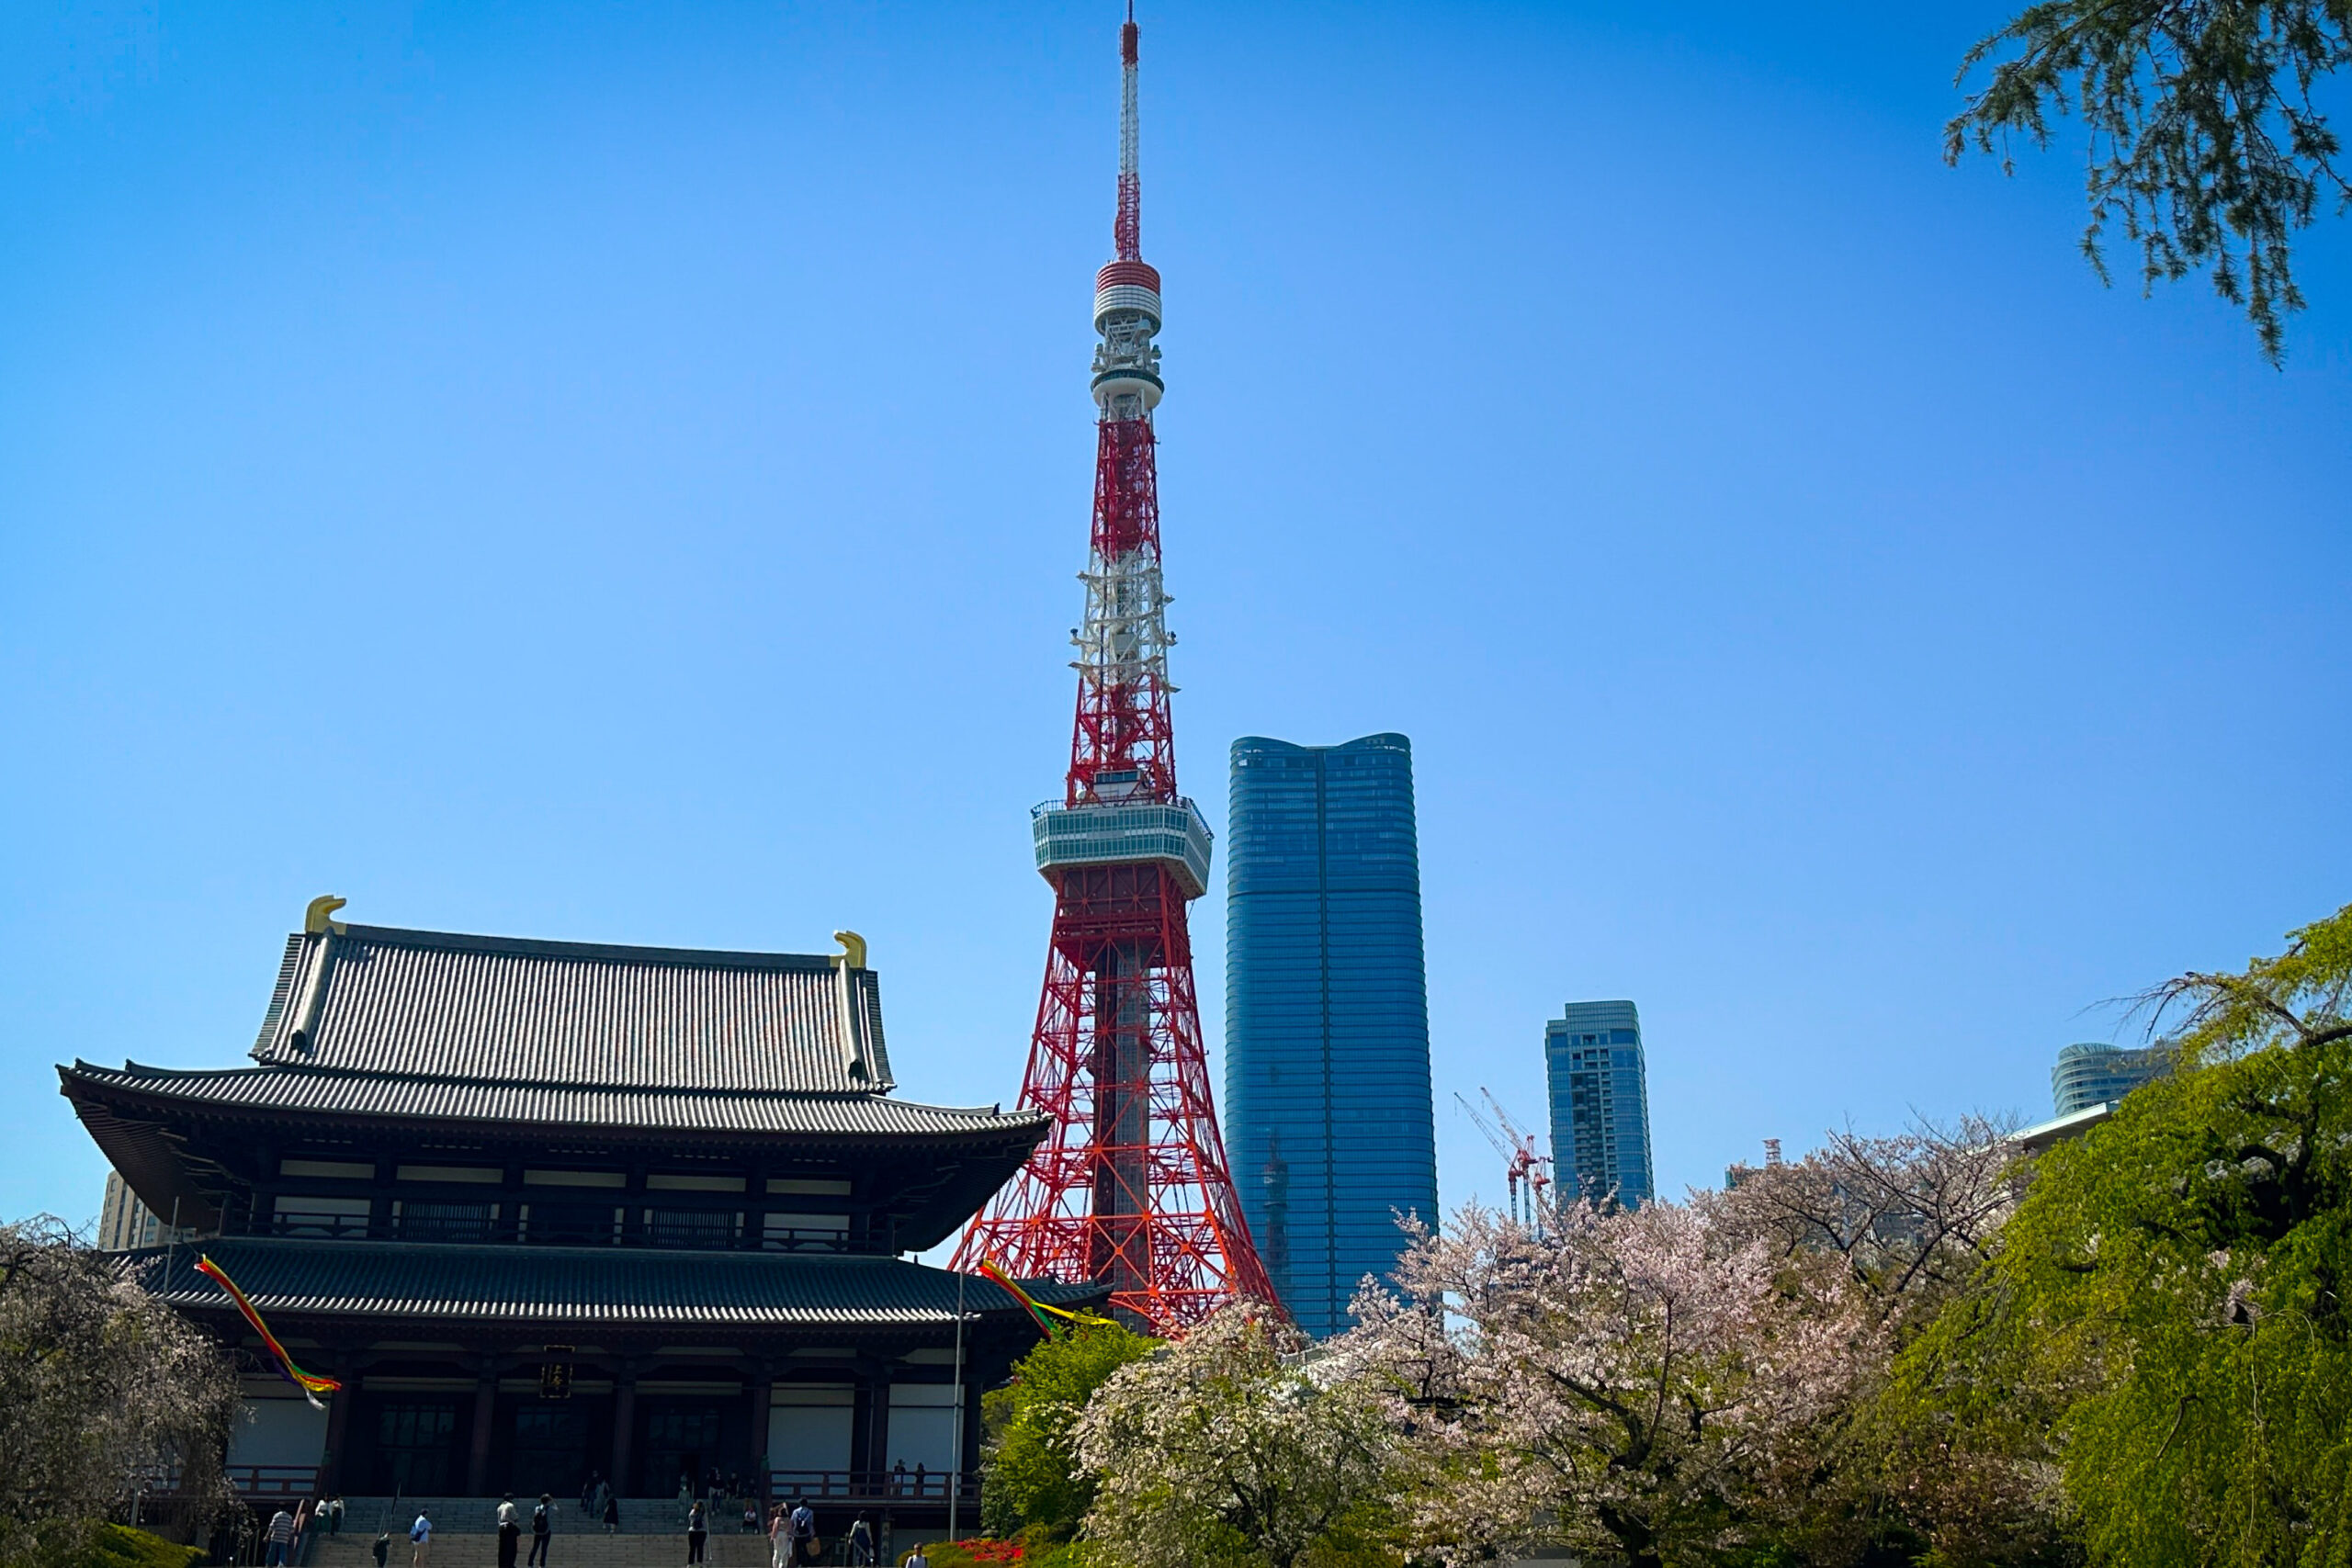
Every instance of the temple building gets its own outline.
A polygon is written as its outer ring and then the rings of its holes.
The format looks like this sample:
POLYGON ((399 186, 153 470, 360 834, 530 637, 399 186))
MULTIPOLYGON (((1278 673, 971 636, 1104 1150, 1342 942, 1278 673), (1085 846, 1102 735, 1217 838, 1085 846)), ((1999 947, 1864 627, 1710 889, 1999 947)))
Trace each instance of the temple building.
MULTIPOLYGON (((936 1107, 897 1098, 875 974, 853 934, 834 956, 667 950, 485 937, 339 923, 323 898, 288 943, 250 1066, 200 1071, 79 1063, 60 1069, 64 1093, 139 1204, 181 1227, 131 1254, 151 1289, 247 1352, 253 1419, 232 1446, 232 1470, 251 1491, 420 1496, 572 1495, 599 1475, 622 1497, 664 1497, 723 1476, 734 1491, 877 1505, 911 1526, 944 1514, 951 1483, 968 1509, 978 1453, 978 1398, 1037 1337, 1022 1305, 993 1284, 907 1259, 952 1235, 1021 1164, 1046 1130, 1046 1113, 936 1107), (193 1267, 201 1253, 229 1273, 304 1370, 343 1382, 320 1412, 283 1381, 221 1289, 193 1267)), ((1099 1287, 1040 1283, 1032 1293, 1051 1303, 1100 1301, 1099 1287)))

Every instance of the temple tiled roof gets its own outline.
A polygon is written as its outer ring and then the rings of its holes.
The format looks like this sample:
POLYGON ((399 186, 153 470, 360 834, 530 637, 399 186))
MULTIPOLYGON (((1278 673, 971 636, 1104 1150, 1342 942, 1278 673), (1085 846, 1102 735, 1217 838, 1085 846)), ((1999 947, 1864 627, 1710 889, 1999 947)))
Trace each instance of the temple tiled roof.
POLYGON ((489 1121, 547 1129, 835 1135, 848 1138, 995 1134, 1029 1143, 1049 1121, 1046 1111, 931 1106, 871 1092, 789 1093, 684 1088, 615 1087, 471 1079, 437 1075, 361 1072, 298 1066, 186 1070, 127 1064, 119 1070, 80 1061, 60 1071, 71 1094, 77 1087, 153 1097, 198 1110, 309 1112, 335 1117, 489 1121))
POLYGON ((662 949, 497 938, 352 924, 289 936, 277 986, 252 1055, 265 1066, 657 1092, 705 1089, 778 1093, 852 1092, 888 1088, 891 1079, 875 972, 819 955, 662 949))
MULTIPOLYGON (((253 1238, 218 1238, 133 1257, 149 1287, 175 1305, 193 1310, 229 1310, 225 1291, 195 1268, 200 1253, 224 1269, 264 1315, 383 1317, 588 1326, 934 1327, 955 1323, 959 1280, 955 1273, 887 1257, 720 1253, 672 1254, 625 1249, 302 1242, 253 1238)), ((963 1280, 965 1309, 982 1315, 1022 1312, 1011 1294, 979 1276, 963 1280)), ((1023 1286, 1049 1305, 1100 1301, 1103 1286, 1042 1281, 1023 1286)))

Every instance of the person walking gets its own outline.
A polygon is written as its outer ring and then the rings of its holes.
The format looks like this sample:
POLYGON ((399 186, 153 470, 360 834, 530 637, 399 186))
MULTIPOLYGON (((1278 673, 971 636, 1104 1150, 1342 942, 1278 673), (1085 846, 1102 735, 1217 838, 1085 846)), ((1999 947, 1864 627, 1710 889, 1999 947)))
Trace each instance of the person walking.
POLYGON ((930 1568, 930 1562, 922 1544, 918 1544, 902 1564, 900 1568, 930 1568))
POLYGON ((371 1553, 376 1568, 387 1568, 391 1541, 390 1532, 387 1529, 380 1532, 371 1547, 371 1553))
POLYGON ((532 1518, 532 1546, 527 1561, 528 1568, 547 1568, 548 1553, 553 1512, 551 1494, 543 1494, 534 1511, 532 1518))
POLYGON ((330 1536, 338 1536, 345 1511, 345 1501, 339 1494, 330 1499, 326 1506, 330 1536))
POLYGON ((816 1520, 813 1510, 804 1497, 797 1501, 789 1521, 790 1563, 797 1565, 812 1563, 816 1561, 817 1546, 816 1520))
POLYGON ((266 1529, 267 1568, 286 1568, 296 1532, 294 1517, 280 1506, 274 1514, 266 1529))
POLYGON ((850 1563, 858 1568, 874 1568, 876 1562, 874 1528, 870 1514, 862 1511, 854 1520, 847 1537, 850 1563))
POLYGON ((512 1495, 507 1493, 501 1501, 496 1513, 497 1568, 516 1568, 520 1532, 520 1517, 512 1495))
POLYGON ((704 1506, 699 1500, 691 1505, 687 1519, 687 1564, 704 1563, 707 1536, 707 1521, 704 1506))
POLYGON ((412 1568, 427 1568, 433 1527, 426 1509, 420 1507, 420 1511, 410 1530, 410 1538, 413 1543, 412 1568))
POLYGON ((605 1496, 602 1512, 602 1521, 607 1535, 617 1533, 621 1524, 617 1497, 608 1493, 605 1496))
POLYGON ((766 1532, 771 1543, 771 1568, 787 1568, 788 1539, 786 1509, 782 1502, 771 1506, 766 1532))

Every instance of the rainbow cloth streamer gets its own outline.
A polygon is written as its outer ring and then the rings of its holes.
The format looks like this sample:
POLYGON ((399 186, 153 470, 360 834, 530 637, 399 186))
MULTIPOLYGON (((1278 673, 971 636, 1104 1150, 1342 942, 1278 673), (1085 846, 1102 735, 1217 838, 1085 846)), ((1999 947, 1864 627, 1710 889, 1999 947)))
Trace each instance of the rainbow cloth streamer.
POLYGON ((300 1369, 244 1294, 219 1266, 207 1257, 199 1256, 196 1268, 220 1284, 234 1303, 242 1314, 279 1362, 283 1375, 302 1392, 309 1404, 315 1408, 326 1408, 316 1396, 321 1393, 340 1391, 343 1385, 335 1379, 312 1375, 300 1369))
POLYGON ((1112 1320, 1090 1314, 1071 1311, 1040 1303, 1027 1293, 1000 1266, 984 1258, 978 1265, 981 1272, 1017 1299, 1049 1339, 1063 1330, 1063 1325, 1051 1321, 1046 1314, 1064 1320, 1066 1324, 1113 1326, 1112 1320))

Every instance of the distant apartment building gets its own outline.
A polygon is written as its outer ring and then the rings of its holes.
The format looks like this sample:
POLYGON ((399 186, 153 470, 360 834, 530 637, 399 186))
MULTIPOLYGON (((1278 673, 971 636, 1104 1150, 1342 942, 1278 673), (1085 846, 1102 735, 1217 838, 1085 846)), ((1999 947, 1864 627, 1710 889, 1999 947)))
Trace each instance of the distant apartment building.
POLYGON ((2170 1072, 2176 1048, 2167 1041, 2143 1048, 2129 1049, 2100 1043, 2079 1043, 2062 1048, 2051 1076, 2055 1113, 2062 1118, 2101 1104, 2120 1100, 2131 1089, 2170 1072))
POLYGON ((1398 1213, 1438 1219, 1430 1055, 1410 746, 1404 735, 1382 734, 1320 748, 1250 736, 1232 744, 1227 889, 1226 1145, 1245 1214, 1276 1291, 1303 1330, 1322 1337, 1347 1326, 1350 1301, 1365 1275, 1386 1275, 1406 1244, 1398 1213))
MULTIPOLYGON (((164 1246, 172 1238, 169 1225, 152 1213, 118 1173, 109 1169, 97 1228, 96 1247, 106 1251, 123 1251, 164 1246)), ((184 1228, 179 1239, 186 1239, 187 1233, 184 1228)))
POLYGON ((1551 1130, 1558 1200, 1636 1206, 1655 1198, 1644 1051, 1637 1009, 1630 999, 1567 1003, 1563 1018, 1546 1021, 1544 1045, 1551 1130))

